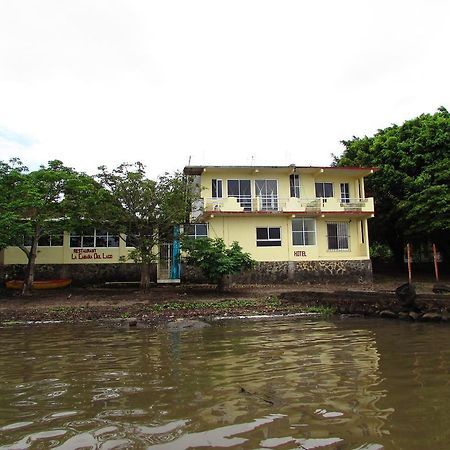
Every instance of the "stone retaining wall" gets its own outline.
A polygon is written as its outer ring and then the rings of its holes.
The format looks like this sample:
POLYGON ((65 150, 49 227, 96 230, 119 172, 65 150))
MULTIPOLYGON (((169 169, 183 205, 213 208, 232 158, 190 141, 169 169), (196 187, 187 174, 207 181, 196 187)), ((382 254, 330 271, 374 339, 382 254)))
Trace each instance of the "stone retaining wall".
POLYGON ((387 318, 408 320, 431 321, 439 321, 448 322, 450 318, 450 295, 430 294, 418 294, 415 301, 416 307, 412 309, 404 308, 398 300, 394 292, 371 292, 343 291, 331 292, 293 291, 280 294, 280 298, 283 302, 308 306, 324 306, 332 308, 337 314, 356 314, 366 316, 375 316, 387 318))
MULTIPOLYGON (((328 261, 306 261, 298 262, 290 261, 258 262, 254 269, 239 274, 233 275, 232 282, 240 284, 269 284, 292 283, 323 284, 330 283, 359 283, 361 284, 373 282, 371 260, 348 260, 332 261, 328 261)), ((200 283, 206 281, 202 274, 194 267, 184 265, 182 273, 182 278, 184 282, 200 283)))
POLYGON ((239 283, 257 283, 261 284, 290 282, 322 284, 330 282, 337 283, 368 283, 372 282, 372 269, 370 260, 359 261, 347 260, 342 260, 338 261, 309 261, 295 262, 291 261, 281 262, 259 262, 255 269, 233 277, 233 280, 239 283))

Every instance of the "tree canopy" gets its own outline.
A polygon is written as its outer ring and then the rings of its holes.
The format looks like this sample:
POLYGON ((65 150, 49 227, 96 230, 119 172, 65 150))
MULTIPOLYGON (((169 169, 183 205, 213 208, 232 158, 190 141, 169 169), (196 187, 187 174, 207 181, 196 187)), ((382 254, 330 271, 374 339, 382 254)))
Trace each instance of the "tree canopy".
POLYGON ((379 131, 372 137, 357 137, 343 142, 345 149, 341 157, 335 157, 335 164, 342 166, 377 166, 380 170, 366 180, 366 190, 375 196, 376 216, 371 226, 372 237, 375 241, 388 243, 399 260, 403 255, 403 246, 407 240, 419 242, 432 241, 439 245, 440 249, 449 256, 450 216, 450 116, 447 110, 441 106, 435 114, 423 114, 400 125, 394 125, 379 131))
POLYGON ((14 159, 9 162, 0 162, 0 239, 0 246, 17 245, 26 255, 28 262, 27 274, 24 286, 23 293, 27 293, 30 289, 34 278, 34 269, 39 239, 45 235, 60 234, 65 230, 69 229, 89 217, 92 210, 92 205, 97 203, 99 192, 99 188, 92 178, 63 165, 62 161, 54 160, 34 171, 29 171, 18 159, 14 159), (31 241, 25 246, 27 237, 31 241))
POLYGON ((141 265, 141 287, 145 289, 149 286, 151 265, 157 261, 158 255, 158 244, 170 241, 173 237, 174 227, 187 221, 193 198, 189 180, 178 172, 161 176, 156 180, 147 179, 144 164, 137 162, 133 164, 124 163, 109 172, 105 166, 99 168, 100 172, 97 176, 99 183, 111 194, 112 202, 105 209, 109 211, 108 220, 116 230, 126 234, 128 241, 134 248, 130 253, 130 258, 141 265))

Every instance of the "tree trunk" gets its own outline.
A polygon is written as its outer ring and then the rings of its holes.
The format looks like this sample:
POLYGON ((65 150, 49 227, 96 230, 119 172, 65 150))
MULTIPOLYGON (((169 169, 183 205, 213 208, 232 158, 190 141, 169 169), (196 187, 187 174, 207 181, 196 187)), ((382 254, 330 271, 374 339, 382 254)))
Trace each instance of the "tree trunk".
POLYGON ((154 263, 149 262, 145 263, 141 263, 141 273, 140 288, 145 291, 150 287, 151 283, 155 283, 157 280, 157 265, 154 263))
POLYGON ((222 292, 223 292, 229 289, 231 285, 231 277, 229 274, 225 274, 224 276, 223 274, 217 285, 217 291, 222 292))
POLYGON ((30 250, 28 254, 28 262, 26 274, 22 290, 22 295, 31 295, 32 285, 34 281, 35 263, 37 255, 37 251, 39 236, 39 228, 36 228, 35 233, 32 239, 31 246, 30 250))

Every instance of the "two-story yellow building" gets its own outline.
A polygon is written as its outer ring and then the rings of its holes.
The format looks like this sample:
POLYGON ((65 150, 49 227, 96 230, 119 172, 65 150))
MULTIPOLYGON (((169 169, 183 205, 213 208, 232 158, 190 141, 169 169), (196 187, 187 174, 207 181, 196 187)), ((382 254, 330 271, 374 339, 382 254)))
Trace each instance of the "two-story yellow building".
MULTIPOLYGON (((235 277, 235 281, 244 283, 307 282, 366 282, 371 280, 372 274, 369 252, 367 221, 374 213, 373 198, 366 198, 364 190, 364 177, 376 170, 371 168, 305 167, 291 166, 189 166, 184 169, 185 174, 195 176, 200 190, 201 204, 192 224, 184 226, 184 232, 195 238, 205 237, 222 238, 228 246, 235 240, 259 263, 255 269, 235 277)), ((36 271, 37 279, 69 277, 76 283, 94 283, 106 281, 135 281, 139 279, 139 266, 127 259, 131 246, 125 236, 98 229, 82 232, 65 232, 60 235, 43 236, 39 242, 36 271)), ((155 251, 159 256, 155 272, 155 280, 166 282, 179 281, 179 244, 175 241, 160 246, 155 251)), ((0 252, 0 272, 9 277, 23 277, 27 261, 24 253, 17 247, 9 247, 0 252)), ((184 279, 190 281, 191 271, 185 270, 184 279)))
POLYGON ((235 240, 258 262, 257 269, 236 278, 237 281, 267 283, 283 281, 313 282, 334 281, 370 281, 372 276, 369 248, 367 220, 375 215, 373 198, 366 198, 364 188, 364 177, 374 172, 374 168, 336 167, 307 167, 291 165, 287 166, 189 166, 184 168, 184 174, 197 176, 201 189, 202 209, 190 231, 191 235, 223 239, 228 246, 235 240))

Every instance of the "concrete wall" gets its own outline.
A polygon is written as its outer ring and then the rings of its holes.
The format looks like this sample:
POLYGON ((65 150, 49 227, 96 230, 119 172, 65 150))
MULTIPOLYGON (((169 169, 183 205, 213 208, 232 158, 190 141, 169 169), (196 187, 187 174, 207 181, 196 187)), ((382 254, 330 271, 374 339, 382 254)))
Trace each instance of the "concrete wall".
MULTIPOLYGON (((120 264, 36 264, 35 280, 39 280, 65 278, 72 278, 72 285, 91 285, 102 284, 108 281, 140 281, 140 266, 134 263, 120 264)), ((12 264, 10 265, 0 266, 0 279, 24 279, 26 269, 26 265, 18 264, 12 264)))

